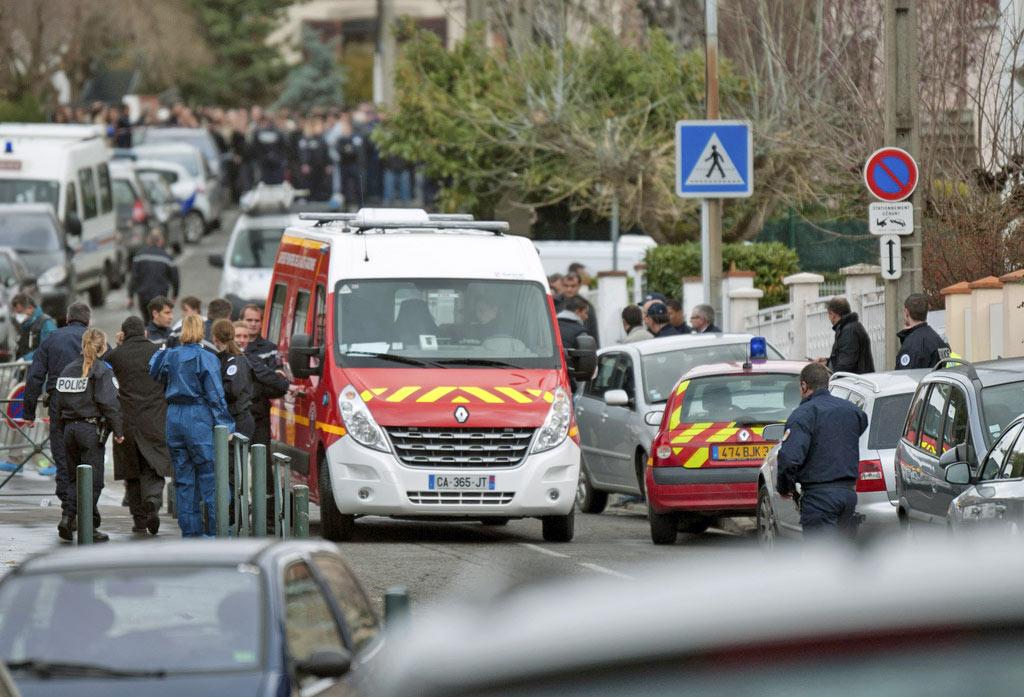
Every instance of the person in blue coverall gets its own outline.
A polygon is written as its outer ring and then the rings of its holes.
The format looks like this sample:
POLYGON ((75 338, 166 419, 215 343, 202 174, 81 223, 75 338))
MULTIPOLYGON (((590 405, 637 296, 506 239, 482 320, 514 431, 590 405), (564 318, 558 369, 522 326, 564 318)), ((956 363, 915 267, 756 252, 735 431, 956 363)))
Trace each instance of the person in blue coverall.
POLYGON ((216 355, 200 346, 204 336, 203 321, 197 316, 188 316, 182 321, 181 346, 156 352, 150 360, 149 371, 151 376, 166 387, 167 411, 167 442, 175 474, 178 521, 184 537, 210 536, 216 528, 215 484, 213 426, 223 425, 233 432, 235 425, 228 411, 220 375, 220 364, 216 355), (200 495, 206 506, 208 529, 203 529, 199 505, 200 495))
POLYGON ((795 484, 800 483, 802 491, 799 501, 801 527, 806 536, 842 532, 851 538, 856 531, 855 512, 857 502, 856 483, 859 472, 859 438, 867 427, 867 415, 851 402, 831 395, 828 391, 830 373, 826 367, 815 362, 804 367, 799 377, 802 401, 788 419, 778 457, 778 475, 777 490, 781 496, 792 496, 796 491, 795 484))

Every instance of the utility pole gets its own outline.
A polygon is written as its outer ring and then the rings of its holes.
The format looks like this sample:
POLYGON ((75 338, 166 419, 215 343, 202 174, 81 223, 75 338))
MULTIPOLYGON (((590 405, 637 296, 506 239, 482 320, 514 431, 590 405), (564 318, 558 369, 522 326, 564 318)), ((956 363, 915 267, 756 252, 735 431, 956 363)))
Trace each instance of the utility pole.
POLYGON ((397 58, 397 43, 394 31, 394 25, 396 18, 394 7, 394 0, 377 0, 377 39, 374 69, 374 100, 380 105, 391 106, 394 101, 394 85, 395 69, 397 58))
MULTIPOLYGON (((722 305, 722 217, 723 203, 722 199, 702 199, 702 269, 704 301, 713 307, 717 317, 721 318, 722 305)), ((717 0, 705 0, 706 44, 706 119, 711 120, 720 120, 718 69, 717 0)))
MULTIPOLYGON (((885 98, 884 125, 885 145, 902 148, 919 162, 920 142, 918 109, 919 79, 917 40, 918 32, 916 0, 885 0, 884 15, 885 98)), ((915 201, 916 195, 907 200, 914 204, 914 234, 902 238, 902 275, 898 280, 885 282, 885 365, 877 368, 885 370, 893 368, 898 350, 897 332, 903 328, 903 303, 907 295, 923 290, 921 212, 915 201)))

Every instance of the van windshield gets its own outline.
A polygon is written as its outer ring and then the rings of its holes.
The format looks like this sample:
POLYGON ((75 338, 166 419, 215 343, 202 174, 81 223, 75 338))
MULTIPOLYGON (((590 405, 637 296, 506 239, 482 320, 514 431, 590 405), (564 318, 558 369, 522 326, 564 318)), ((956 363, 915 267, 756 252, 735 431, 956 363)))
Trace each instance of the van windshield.
POLYGON ((272 268, 274 263, 284 230, 281 226, 272 228, 249 228, 240 230, 231 250, 231 265, 237 268, 272 268))
POLYGON ((341 281, 336 287, 336 340, 343 365, 366 367, 404 367, 417 366, 457 368, 483 366, 558 369, 561 365, 545 290, 539 284, 523 281, 496 281, 469 279, 388 279, 341 281))
POLYGON ((4 179, 0 179, 0 203, 41 203, 53 205, 55 212, 58 206, 60 186, 59 182, 54 180, 4 179))

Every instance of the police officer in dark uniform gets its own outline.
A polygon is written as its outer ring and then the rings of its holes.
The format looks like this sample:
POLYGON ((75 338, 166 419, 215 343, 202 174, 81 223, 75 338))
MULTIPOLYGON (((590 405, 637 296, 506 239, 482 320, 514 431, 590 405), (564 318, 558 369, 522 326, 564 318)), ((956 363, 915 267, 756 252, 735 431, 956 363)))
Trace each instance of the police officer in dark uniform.
POLYGON ((300 137, 297 143, 297 147, 301 179, 301 187, 309 190, 309 199, 313 201, 324 201, 330 198, 331 191, 329 170, 331 162, 329 148, 322 134, 323 128, 322 117, 314 116, 307 126, 306 132, 300 137))
MULTIPOLYGON (((52 393, 60 376, 66 367, 81 356, 82 338, 90 323, 91 313, 89 306, 82 303, 73 303, 67 310, 67 324, 47 337, 35 352, 27 377, 23 401, 25 422, 32 423, 36 418, 37 404, 43 392, 52 393)), ((64 431, 53 399, 48 403, 49 423, 49 444, 52 458, 56 467, 55 484, 55 493, 62 505, 62 525, 70 525, 68 502, 69 477, 67 457, 64 445, 64 431)))
POLYGON ((242 319, 250 329, 250 342, 246 348, 244 354, 253 370, 254 390, 252 409, 255 426, 254 443, 261 443, 269 448, 270 438, 270 400, 282 397, 288 392, 289 382, 281 371, 282 365, 280 360, 277 345, 261 336, 262 318, 262 309, 256 305, 246 305, 242 311, 242 319))
POLYGON ((172 336, 173 312, 173 304, 167 297, 158 296, 149 301, 147 309, 150 318, 148 323, 145 327, 145 337, 160 348, 167 346, 172 336))
POLYGON ((827 390, 830 373, 826 367, 818 363, 806 365, 799 375, 802 402, 789 417, 778 456, 778 491, 783 497, 796 494, 796 484, 800 483, 802 491, 799 500, 801 526, 806 536, 841 531, 852 537, 856 529, 855 514, 857 499, 855 488, 859 470, 859 438, 867 426, 867 415, 850 402, 831 395, 827 390))
POLYGON ((213 340, 221 367, 221 377, 228 410, 234 420, 237 432, 252 440, 255 430, 254 420, 251 411, 254 386, 251 366, 234 340, 234 325, 229 319, 218 319, 212 327, 213 340))
MULTIPOLYGON (((69 483, 67 515, 73 519, 77 513, 77 493, 76 488, 77 466, 86 464, 93 467, 93 495, 94 542, 104 542, 110 538, 98 529, 101 523, 98 503, 104 484, 104 451, 107 432, 112 430, 116 443, 124 443, 124 432, 118 396, 118 384, 112 369, 100 358, 108 349, 105 333, 97 329, 88 329, 83 333, 81 356, 65 367, 56 383, 55 399, 60 419, 64 426, 64 444, 68 459, 69 483)), ((70 541, 72 527, 63 518, 58 529, 61 538, 70 541)))
POLYGON ((250 150, 251 158, 258 171, 258 181, 270 185, 282 184, 285 179, 285 174, 288 157, 287 146, 284 135, 276 128, 267 116, 263 115, 258 122, 258 126, 253 132, 250 150))
POLYGON ((909 296, 904 303, 904 320, 905 328, 898 333, 901 343, 901 347, 896 359, 896 370, 921 368, 928 369, 933 368, 939 361, 951 356, 950 346, 926 323, 929 305, 927 295, 916 293, 909 296))
POLYGON ((131 307, 131 297, 137 297, 138 308, 143 320, 147 322, 151 319, 148 307, 150 300, 160 296, 167 296, 173 304, 173 298, 177 297, 179 290, 179 272, 173 259, 164 248, 165 241, 161 232, 154 230, 147 238, 147 246, 134 256, 131 269, 131 277, 128 289, 129 301, 128 307, 131 307))

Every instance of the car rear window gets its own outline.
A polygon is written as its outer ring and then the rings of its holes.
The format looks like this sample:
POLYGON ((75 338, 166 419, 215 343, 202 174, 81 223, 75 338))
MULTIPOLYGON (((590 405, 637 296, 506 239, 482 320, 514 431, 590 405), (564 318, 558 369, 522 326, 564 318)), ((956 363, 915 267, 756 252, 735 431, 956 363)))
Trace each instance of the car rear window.
POLYGON ((796 375, 764 373, 703 377, 689 380, 684 392, 679 421, 683 423, 718 422, 736 422, 740 424, 753 424, 783 422, 800 403, 799 383, 796 375))
POLYGON ((868 443, 868 448, 878 450, 895 449, 901 437, 908 410, 914 393, 907 393, 876 399, 870 415, 870 423, 868 443))
MULTIPOLYGON (((644 355, 642 359, 644 386, 648 404, 662 403, 667 401, 673 387, 680 378, 693 367, 715 363, 741 361, 745 360, 749 354, 749 342, 682 348, 674 351, 667 351, 644 355)), ((768 351, 769 358, 777 360, 784 357, 770 345, 768 351)))

